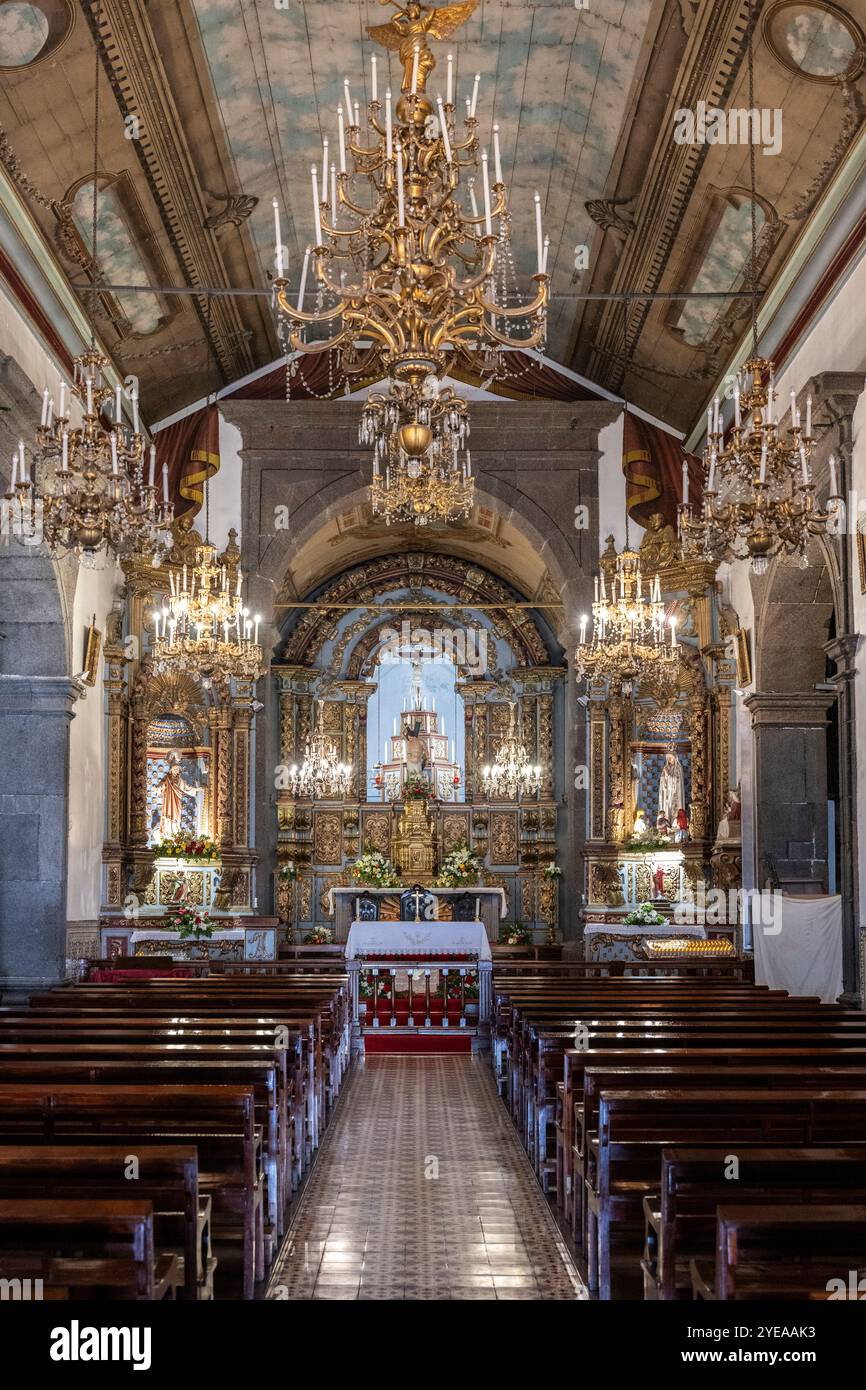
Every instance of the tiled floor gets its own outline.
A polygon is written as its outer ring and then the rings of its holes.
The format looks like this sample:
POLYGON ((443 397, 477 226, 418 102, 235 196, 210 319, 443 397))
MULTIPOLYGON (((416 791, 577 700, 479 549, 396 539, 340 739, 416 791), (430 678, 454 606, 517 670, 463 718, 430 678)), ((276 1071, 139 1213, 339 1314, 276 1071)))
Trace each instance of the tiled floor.
POLYGON ((372 1057, 355 1068, 328 1131, 271 1282, 268 1297, 296 1299, 577 1299, 587 1296, 493 1085, 487 1061, 473 1056, 372 1057))

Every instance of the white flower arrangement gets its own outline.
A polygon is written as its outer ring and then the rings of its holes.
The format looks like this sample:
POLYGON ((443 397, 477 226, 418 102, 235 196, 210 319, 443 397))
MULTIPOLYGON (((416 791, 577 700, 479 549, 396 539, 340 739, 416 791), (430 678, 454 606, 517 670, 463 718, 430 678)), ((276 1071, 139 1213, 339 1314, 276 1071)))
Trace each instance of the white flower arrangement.
POLYGON ((655 909, 651 902, 643 902, 625 917, 624 921, 626 925, 658 926, 665 923, 666 918, 655 909))

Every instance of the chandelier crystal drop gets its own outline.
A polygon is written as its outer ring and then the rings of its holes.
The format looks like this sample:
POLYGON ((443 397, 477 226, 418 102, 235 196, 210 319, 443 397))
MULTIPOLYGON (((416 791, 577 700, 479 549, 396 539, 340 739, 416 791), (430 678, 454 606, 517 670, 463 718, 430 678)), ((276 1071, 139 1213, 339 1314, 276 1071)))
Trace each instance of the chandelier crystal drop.
POLYGON ((669 686, 676 692, 679 661, 675 619, 666 620, 658 573, 648 584, 641 571, 639 553, 627 545, 605 572, 604 562, 595 581, 595 596, 592 607, 592 633, 587 641, 588 617, 581 617, 579 644, 575 656, 578 679, 611 681, 629 686, 641 677, 652 674, 655 684, 662 688, 669 686))
POLYGON ((517 733, 514 703, 510 707, 509 729, 496 754, 493 764, 482 767, 482 783, 485 793, 490 797, 504 799, 516 799, 521 796, 532 796, 537 794, 541 786, 542 766, 531 764, 529 756, 517 733))
POLYGON ((156 482, 156 449, 152 445, 145 463, 145 440, 139 428, 137 395, 132 396, 133 427, 124 424, 121 385, 112 390, 105 379, 108 359, 93 347, 74 360, 71 387, 61 380, 57 408, 47 388, 43 395, 41 422, 36 431, 37 450, 29 463, 22 440, 13 461, 11 488, 6 495, 26 535, 43 540, 55 554, 75 553, 83 563, 92 563, 107 552, 119 557, 150 553, 156 566, 171 548, 173 510, 169 500, 167 465, 163 464, 160 489, 156 482), (78 400, 82 416, 80 425, 72 426, 71 405, 78 400))
POLYGON ((251 616, 242 599, 242 573, 238 568, 235 580, 224 557, 218 557, 215 546, 207 540, 196 549, 194 565, 169 570, 169 593, 165 608, 154 613, 153 661, 156 671, 185 670, 197 679, 257 681, 265 672, 266 666, 259 640, 260 615, 251 616))
MULTIPOLYGON (((374 55, 370 99, 362 133, 360 109, 345 81, 345 103, 337 107, 336 163, 329 163, 326 140, 321 165, 312 165, 314 244, 306 250, 297 297, 291 301, 285 276, 278 207, 275 200, 276 261, 275 302, 289 329, 287 348, 300 353, 333 353, 343 377, 387 382, 387 389, 370 395, 363 412, 358 441, 373 449, 372 508, 388 522, 448 522, 471 514, 474 486, 468 447, 468 403, 443 381, 450 372, 487 379, 501 371, 509 351, 541 348, 545 342, 549 288, 539 194, 535 195, 537 269, 534 296, 523 305, 505 284, 511 261, 508 201, 502 170, 498 125, 492 130, 492 161, 478 142, 478 77, 459 123, 450 54, 445 92, 432 101, 424 90, 436 61, 420 33, 405 62, 401 94, 394 103, 389 89, 379 101, 374 55), (483 208, 479 210, 474 177, 480 162, 483 208), (312 304, 305 308, 307 282, 312 270, 312 304), (325 335, 306 340, 314 326, 325 335)), ((373 37, 394 48, 392 26, 376 26, 373 37)))
POLYGON ((308 741, 302 766, 293 765, 289 769, 289 790, 294 797, 317 799, 340 799, 350 791, 352 771, 351 765, 341 762, 336 747, 325 732, 323 720, 324 716, 323 702, 319 700, 318 705, 316 729, 308 741))

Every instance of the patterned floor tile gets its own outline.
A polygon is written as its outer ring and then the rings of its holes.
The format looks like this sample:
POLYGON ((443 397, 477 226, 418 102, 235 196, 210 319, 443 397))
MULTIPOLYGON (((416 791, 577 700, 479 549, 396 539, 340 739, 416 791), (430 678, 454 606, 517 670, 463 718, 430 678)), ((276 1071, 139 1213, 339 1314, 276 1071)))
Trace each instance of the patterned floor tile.
POLYGON ((380 1300, 581 1299, 587 1295, 496 1092, 485 1060, 474 1056, 376 1056, 354 1067, 273 1272, 268 1297, 380 1300))

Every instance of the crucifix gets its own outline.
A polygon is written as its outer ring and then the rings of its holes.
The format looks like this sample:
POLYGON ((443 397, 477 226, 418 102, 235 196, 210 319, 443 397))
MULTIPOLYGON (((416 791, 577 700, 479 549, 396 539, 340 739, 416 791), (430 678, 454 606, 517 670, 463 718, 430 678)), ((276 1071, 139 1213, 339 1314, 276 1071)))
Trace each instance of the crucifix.
POLYGON ((421 891, 420 887, 416 886, 413 895, 415 907, 415 916, 414 921, 419 922, 422 920, 420 916, 420 907, 421 891))

